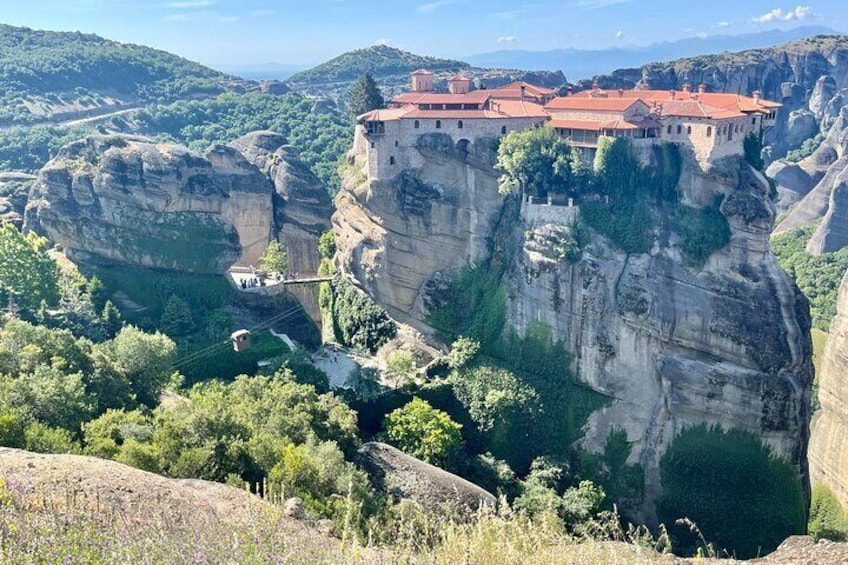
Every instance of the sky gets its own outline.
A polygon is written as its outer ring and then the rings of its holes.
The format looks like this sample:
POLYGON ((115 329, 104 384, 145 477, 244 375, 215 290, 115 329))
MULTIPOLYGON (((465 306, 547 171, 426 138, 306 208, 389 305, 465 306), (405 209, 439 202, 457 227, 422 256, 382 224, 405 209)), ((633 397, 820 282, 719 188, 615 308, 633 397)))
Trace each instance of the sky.
POLYGON ((236 68, 271 63, 313 65, 351 49, 383 43, 418 53, 455 58, 502 49, 545 50, 570 47, 590 49, 642 45, 706 35, 747 33, 806 25, 822 25, 848 32, 848 0, 819 0, 800 3, 763 0, 443 0, 0 0, 0 22, 39 29, 92 32, 114 40, 151 45, 218 68, 236 68))

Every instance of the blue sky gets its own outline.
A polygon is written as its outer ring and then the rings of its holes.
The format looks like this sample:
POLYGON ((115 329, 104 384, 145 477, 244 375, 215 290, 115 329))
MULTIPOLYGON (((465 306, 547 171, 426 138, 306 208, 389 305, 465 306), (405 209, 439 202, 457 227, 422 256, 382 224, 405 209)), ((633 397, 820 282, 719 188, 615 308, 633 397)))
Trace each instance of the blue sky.
POLYGON ((215 66, 253 65, 267 63, 317 63, 347 50, 382 42, 419 53, 458 58, 472 54, 506 48, 541 50, 568 47, 591 48, 638 45, 704 35, 747 33, 807 24, 826 25, 841 31, 848 30, 848 0, 782 2, 771 0, 515 0, 59 0, 0 0, 0 22, 42 29, 90 31, 112 39, 149 45, 215 66))

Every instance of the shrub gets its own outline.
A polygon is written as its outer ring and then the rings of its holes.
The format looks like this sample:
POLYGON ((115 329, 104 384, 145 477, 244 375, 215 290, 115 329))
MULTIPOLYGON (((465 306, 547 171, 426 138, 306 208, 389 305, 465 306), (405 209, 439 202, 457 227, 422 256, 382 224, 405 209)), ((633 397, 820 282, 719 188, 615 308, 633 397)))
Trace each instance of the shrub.
POLYGON ((759 171, 763 171, 765 164, 762 158, 762 148, 763 150, 762 135, 758 132, 749 132, 743 140, 743 148, 745 160, 753 167, 759 171))
POLYGON ((827 485, 819 483, 813 486, 809 520, 808 525, 808 533, 817 540, 824 539, 840 542, 848 541, 848 522, 842 505, 827 485))
POLYGON ((571 149, 567 142, 552 128, 529 128, 524 130, 511 132, 500 141, 496 169, 502 173, 499 179, 499 191, 503 194, 526 192, 538 196, 544 196, 550 193, 563 193, 569 191, 572 164, 571 149))
POLYGON ((433 408, 430 404, 419 398, 414 398, 411 402, 387 415, 384 425, 387 440, 406 453, 435 465, 446 466, 461 446, 461 425, 453 421, 447 413, 433 408))
POLYGON ((506 296, 501 272, 483 264, 463 267, 449 284, 444 294, 436 299, 440 302, 433 306, 427 317, 427 322, 449 340, 464 336, 485 345, 493 342, 500 336, 506 317, 506 296))
POLYGON ((70 453, 78 453, 79 449, 78 444, 74 441, 70 432, 64 429, 50 427, 39 422, 33 422, 26 429, 24 435, 25 439, 24 444, 24 448, 29 451, 40 453, 57 453, 61 454, 70 453))
POLYGON ((798 162, 813 154, 818 148, 824 140, 826 136, 822 132, 817 133, 811 138, 804 141, 799 148, 792 151, 789 151, 785 159, 790 162, 798 162))
POLYGON ((706 538, 718 548, 744 559, 771 553, 787 536, 804 533, 806 525, 806 507, 800 479, 791 465, 779 458, 753 434, 738 429, 724 430, 720 427, 701 425, 687 428, 673 441, 659 462, 663 492, 657 508, 659 520, 668 526, 677 552, 694 553, 697 543, 687 528, 674 524, 677 519, 688 518, 695 523, 706 538))
POLYGON ((723 248, 730 242, 731 232, 729 224, 725 216, 720 211, 721 198, 719 197, 712 205, 701 208, 695 208, 683 205, 679 205, 675 207, 672 224, 674 231, 680 235, 682 241, 681 250, 688 261, 697 266, 702 266, 713 253, 723 248))
POLYGON ((321 257, 325 259, 332 259, 336 251, 336 246, 334 232, 330 230, 321 235, 318 242, 318 251, 321 257))
POLYGON ((340 343, 373 352, 396 336, 397 330, 396 326, 383 309, 362 292, 349 283, 341 279, 335 279, 331 285, 332 295, 330 300, 324 299, 329 303, 336 337, 340 343))

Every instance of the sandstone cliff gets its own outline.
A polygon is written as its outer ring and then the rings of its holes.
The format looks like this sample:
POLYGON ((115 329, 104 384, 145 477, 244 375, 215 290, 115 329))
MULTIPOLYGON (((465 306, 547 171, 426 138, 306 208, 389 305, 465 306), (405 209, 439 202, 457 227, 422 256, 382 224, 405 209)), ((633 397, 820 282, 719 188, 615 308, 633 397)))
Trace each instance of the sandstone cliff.
POLYGON ((829 486, 844 506, 848 508, 848 272, 841 283, 838 304, 838 312, 832 323, 821 362, 821 371, 819 375, 819 399, 822 407, 816 414, 812 422, 809 455, 811 480, 815 483, 824 483, 829 486))
POLYGON ((568 225, 574 213, 565 208, 525 207, 517 224, 502 232, 507 208, 498 192, 489 149, 483 144, 460 156, 433 140, 418 145, 425 162, 421 169, 404 171, 390 181, 369 182, 360 171, 361 149, 351 156, 355 164, 338 199, 333 221, 337 232, 339 266, 396 319, 432 335, 425 321, 431 297, 459 267, 486 257, 495 236, 512 246, 513 263, 507 267, 507 328, 523 333, 533 321, 546 323, 574 356, 573 371, 578 379, 611 399, 612 404, 591 416, 582 444, 591 451, 601 450, 611 429, 623 427, 632 446, 630 463, 640 463, 645 470, 646 502, 640 512, 649 523, 654 519, 653 501, 661 494, 658 461, 673 438, 684 426, 704 422, 745 429, 761 437, 806 478, 806 452, 812 371, 807 302, 770 254, 768 240, 775 214, 765 179, 738 158, 704 172, 692 155, 686 157, 679 186, 684 202, 696 206, 709 205, 718 196, 725 197, 721 209, 732 231, 731 243, 711 257, 701 269, 684 262, 676 233, 659 233, 649 254, 625 256, 596 234, 576 264, 569 264, 536 244, 568 225))
MULTIPOLYGON (((317 250, 319 236, 331 228, 330 220, 333 210, 332 201, 327 191, 320 181, 300 159, 295 149, 287 143, 284 136, 271 131, 258 131, 246 135, 232 142, 230 146, 236 149, 269 178, 273 185, 274 223, 277 238, 287 250, 289 271, 294 273, 317 274, 320 260, 317 250)), ((292 290, 315 321, 321 319, 318 305, 317 286, 294 286, 292 290)))
POLYGON ((177 145, 157 144, 148 138, 117 136, 92 136, 65 146, 41 171, 30 195, 26 222, 28 227, 42 230, 73 258, 113 261, 135 265, 201 273, 223 272, 234 263, 256 264, 273 230, 273 187, 267 177, 235 150, 224 146, 214 146, 203 157, 177 145))

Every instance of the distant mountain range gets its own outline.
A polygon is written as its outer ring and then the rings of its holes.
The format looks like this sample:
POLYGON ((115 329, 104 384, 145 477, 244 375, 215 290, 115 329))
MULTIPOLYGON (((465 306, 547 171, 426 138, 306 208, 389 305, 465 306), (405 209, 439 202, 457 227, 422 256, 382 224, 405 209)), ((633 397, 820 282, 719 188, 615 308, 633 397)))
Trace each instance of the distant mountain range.
POLYGON ((311 65, 305 64, 290 64, 269 63, 257 65, 221 65, 217 67, 222 71, 235 76, 250 80, 285 80, 297 73, 311 68, 311 65))
POLYGON ((802 26, 787 30, 773 30, 747 34, 698 37, 671 42, 663 42, 642 47, 587 50, 569 48, 544 51, 512 50, 502 50, 465 57, 470 64, 477 67, 522 69, 527 70, 560 70, 572 81, 612 72, 617 69, 636 67, 655 61, 666 61, 693 56, 768 47, 818 35, 834 34, 839 33, 824 26, 802 26))

